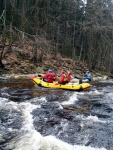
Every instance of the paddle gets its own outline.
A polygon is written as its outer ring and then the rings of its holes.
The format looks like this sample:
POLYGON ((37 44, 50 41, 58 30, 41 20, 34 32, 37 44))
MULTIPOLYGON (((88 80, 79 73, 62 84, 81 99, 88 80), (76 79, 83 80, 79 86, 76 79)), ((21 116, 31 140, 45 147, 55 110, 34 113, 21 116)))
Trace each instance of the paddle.
POLYGON ((35 75, 30 75, 29 78, 32 79, 36 77, 35 75))
POLYGON ((73 77, 79 79, 81 78, 77 76, 76 76, 73 77))
MULTIPOLYGON (((31 79, 36 78, 36 75, 31 75, 28 77, 31 79)), ((41 78, 42 76, 43 75, 39 74, 37 76, 41 78)))

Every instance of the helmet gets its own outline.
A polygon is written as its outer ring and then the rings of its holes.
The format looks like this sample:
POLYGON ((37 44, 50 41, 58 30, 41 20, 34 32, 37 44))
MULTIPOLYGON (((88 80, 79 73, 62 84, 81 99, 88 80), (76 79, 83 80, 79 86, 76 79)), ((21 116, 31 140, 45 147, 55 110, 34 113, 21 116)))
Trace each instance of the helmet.
POLYGON ((64 70, 61 70, 61 73, 64 73, 64 70))
POLYGON ((89 72, 89 69, 86 69, 86 72, 89 72))
POLYGON ((68 73, 67 71, 68 75, 72 74, 68 71, 68 73))
POLYGON ((49 72, 53 72, 50 68, 48 71, 49 72))

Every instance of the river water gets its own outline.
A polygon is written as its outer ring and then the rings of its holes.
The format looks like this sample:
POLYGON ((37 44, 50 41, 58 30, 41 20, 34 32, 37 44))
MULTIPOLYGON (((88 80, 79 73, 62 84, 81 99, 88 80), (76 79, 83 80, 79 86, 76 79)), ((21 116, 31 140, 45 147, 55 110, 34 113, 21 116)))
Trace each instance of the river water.
POLYGON ((80 92, 68 91, 56 89, 48 89, 34 86, 31 81, 1 81, 0 84, 0 150, 113 150, 113 81, 111 80, 101 82, 93 83, 89 92, 80 92))

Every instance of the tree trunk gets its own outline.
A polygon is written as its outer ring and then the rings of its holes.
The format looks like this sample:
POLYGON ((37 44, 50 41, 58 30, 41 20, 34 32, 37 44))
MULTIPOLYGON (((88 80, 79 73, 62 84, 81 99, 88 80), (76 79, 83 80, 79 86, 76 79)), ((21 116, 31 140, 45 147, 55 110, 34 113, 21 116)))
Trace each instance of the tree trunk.
POLYGON ((1 58, 0 60, 0 68, 5 68, 4 63, 3 65, 1 58))

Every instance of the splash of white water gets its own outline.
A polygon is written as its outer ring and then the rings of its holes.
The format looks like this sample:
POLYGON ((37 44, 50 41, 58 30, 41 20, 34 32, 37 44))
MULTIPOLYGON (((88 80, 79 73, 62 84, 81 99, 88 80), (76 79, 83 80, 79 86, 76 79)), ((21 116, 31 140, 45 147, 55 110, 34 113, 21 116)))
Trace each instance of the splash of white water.
POLYGON ((15 144, 16 146, 17 147, 12 150, 107 150, 104 148, 93 148, 89 146, 87 148, 86 146, 82 146, 74 145, 74 146, 60 140, 55 138, 54 136, 49 136, 43 137, 38 133, 34 131, 35 132, 30 132, 26 134, 22 137, 18 139, 17 138, 15 144))
POLYGON ((68 101, 65 101, 61 103, 64 105, 74 104, 74 102, 78 100, 77 97, 77 93, 75 91, 74 94, 70 97, 68 101))
POLYGON ((94 91, 90 91, 89 94, 89 95, 93 94, 91 95, 98 95, 103 94, 103 92, 99 92, 96 88, 94 91))
POLYGON ((101 122, 106 123, 106 121, 104 121, 100 120, 97 116, 93 116, 91 115, 87 117, 86 120, 91 120, 95 122, 101 122))
POLYGON ((37 106, 30 103, 21 103, 20 106, 22 110, 23 108, 23 113, 24 121, 23 126, 21 130, 25 130, 23 131, 27 130, 26 131, 34 130, 33 121, 31 113, 34 109, 39 108, 41 107, 39 106, 37 106))

